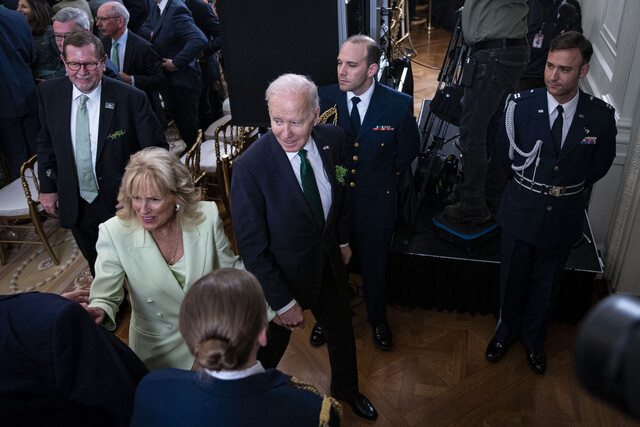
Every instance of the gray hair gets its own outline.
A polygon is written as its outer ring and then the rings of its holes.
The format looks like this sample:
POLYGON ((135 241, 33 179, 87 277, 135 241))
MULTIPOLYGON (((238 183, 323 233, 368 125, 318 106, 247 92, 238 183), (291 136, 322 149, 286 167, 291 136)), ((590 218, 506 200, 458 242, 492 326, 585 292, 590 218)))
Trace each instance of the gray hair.
POLYGON ((130 16, 130 14, 127 9, 124 5, 118 2, 114 2, 112 5, 111 12, 112 16, 117 17, 123 17, 125 22, 125 26, 127 26, 129 22, 130 16))
POLYGON ((297 74, 283 74, 270 83, 266 91, 265 98, 268 104, 271 96, 293 97, 299 94, 305 95, 308 110, 311 114, 315 114, 319 106, 319 99, 316 85, 310 77, 297 74))
POLYGON ((53 16, 52 21, 56 21, 58 22, 65 23, 73 21, 83 29, 89 32, 90 26, 89 21, 87 16, 81 9, 72 7, 66 7, 61 9, 53 16))

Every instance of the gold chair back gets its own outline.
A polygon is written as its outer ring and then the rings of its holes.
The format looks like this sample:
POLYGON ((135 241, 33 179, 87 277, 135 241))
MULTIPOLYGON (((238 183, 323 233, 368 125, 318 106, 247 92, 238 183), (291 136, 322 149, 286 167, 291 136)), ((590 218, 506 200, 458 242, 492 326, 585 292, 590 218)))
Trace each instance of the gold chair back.
POLYGON ((206 195, 205 172, 201 170, 200 165, 201 147, 203 134, 202 129, 199 128, 196 141, 186 154, 185 163, 189 170, 193 179, 195 187, 200 190, 200 199, 205 200, 206 195))

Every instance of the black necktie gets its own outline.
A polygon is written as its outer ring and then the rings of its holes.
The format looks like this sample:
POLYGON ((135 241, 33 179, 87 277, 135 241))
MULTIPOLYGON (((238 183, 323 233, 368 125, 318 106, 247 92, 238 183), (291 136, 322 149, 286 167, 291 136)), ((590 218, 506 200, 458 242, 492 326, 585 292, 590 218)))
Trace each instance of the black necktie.
POLYGON ((562 145, 562 140, 563 118, 563 107, 558 104, 557 109, 558 114, 554 122, 551 130, 552 138, 556 152, 556 154, 560 153, 562 145))
POLYGON ((304 149, 297 152, 301 160, 300 173, 303 193, 311 209, 313 216, 320 227, 324 227, 324 214, 321 200, 318 188, 313 170, 307 158, 307 150, 304 149))
POLYGON ((361 121, 358 108, 357 109, 357 104, 361 101, 359 97, 353 97, 352 99, 352 103, 353 103, 350 117, 351 119, 351 125, 354 132, 354 135, 357 136, 361 125, 361 121))

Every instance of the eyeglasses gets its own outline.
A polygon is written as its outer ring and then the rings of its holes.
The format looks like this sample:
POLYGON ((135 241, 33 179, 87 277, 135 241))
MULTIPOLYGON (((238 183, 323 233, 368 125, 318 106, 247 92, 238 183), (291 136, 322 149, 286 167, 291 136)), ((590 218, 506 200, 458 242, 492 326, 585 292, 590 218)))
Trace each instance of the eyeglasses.
POLYGON ((66 62, 65 60, 65 63, 71 71, 79 71, 83 65, 86 71, 95 71, 99 65, 102 61, 102 59, 101 58, 98 62, 80 63, 70 62, 66 62))
POLYGON ((96 22, 109 20, 112 19, 116 19, 120 17, 118 16, 114 16, 110 17, 96 17, 96 22))
POLYGON ((62 34, 54 33, 54 36, 56 40, 65 40, 66 38, 70 33, 62 34))

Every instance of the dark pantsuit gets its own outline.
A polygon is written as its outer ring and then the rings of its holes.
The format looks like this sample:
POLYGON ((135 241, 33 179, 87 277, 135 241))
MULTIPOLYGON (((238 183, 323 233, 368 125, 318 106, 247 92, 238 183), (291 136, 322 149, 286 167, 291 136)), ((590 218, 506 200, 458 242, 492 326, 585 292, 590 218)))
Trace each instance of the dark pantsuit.
MULTIPOLYGON (((357 369, 355 340, 352 327, 351 312, 348 301, 348 292, 347 287, 336 282, 329 262, 327 261, 324 268, 322 280, 322 287, 318 301, 315 306, 311 307, 311 311, 318 322, 323 325, 326 337, 330 362, 332 383, 330 388, 345 396, 349 396, 358 391, 357 378, 357 369)), ((276 367, 286 350, 292 332, 270 321, 268 329, 268 342, 267 346, 259 350, 258 358, 266 369, 276 367)))
POLYGON ((571 251, 571 247, 546 248, 542 250, 516 238, 503 230, 502 237, 500 283, 501 310, 496 332, 496 337, 499 342, 509 344, 520 336, 523 344, 527 350, 534 351, 541 350, 546 339, 547 324, 552 312, 562 272, 571 251))

